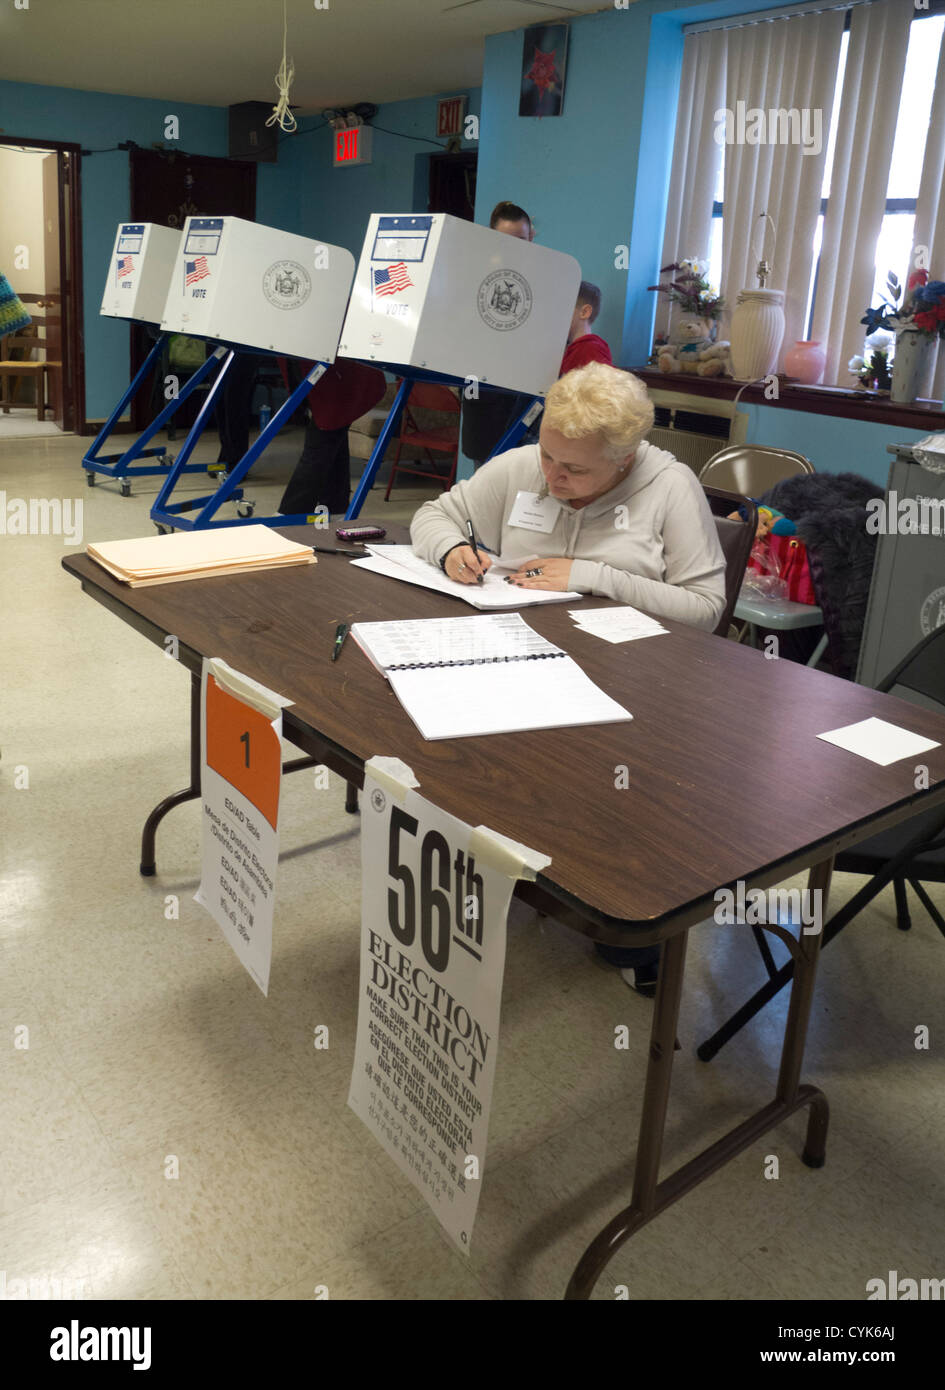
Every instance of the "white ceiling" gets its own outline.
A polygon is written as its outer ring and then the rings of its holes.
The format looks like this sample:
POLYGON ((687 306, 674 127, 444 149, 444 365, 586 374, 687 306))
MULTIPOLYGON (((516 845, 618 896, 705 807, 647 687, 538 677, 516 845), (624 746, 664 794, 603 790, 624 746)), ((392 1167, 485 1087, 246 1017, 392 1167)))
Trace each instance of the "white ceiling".
MULTIPOLYGON (((5 0, 0 11, 0 79, 223 106, 242 101, 278 99, 274 78, 282 57, 283 0, 30 0, 28 9, 14 9, 14 0, 5 0)), ((290 101, 305 113, 364 100, 380 103, 481 85, 485 35, 613 8, 607 0, 574 0, 560 7, 545 0, 327 0, 327 8, 316 8, 316 0, 287 0, 288 54, 296 66, 290 101)), ((17 127, 28 131, 26 118, 17 127)))

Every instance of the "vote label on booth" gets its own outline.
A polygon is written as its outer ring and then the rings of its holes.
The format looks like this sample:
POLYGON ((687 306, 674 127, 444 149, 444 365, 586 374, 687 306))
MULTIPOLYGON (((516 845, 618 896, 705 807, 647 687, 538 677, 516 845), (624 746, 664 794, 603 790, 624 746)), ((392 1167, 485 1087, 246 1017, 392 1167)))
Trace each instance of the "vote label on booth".
POLYGON ((243 690, 229 688, 218 663, 205 659, 201 695, 201 793, 203 820, 202 876, 196 900, 210 912, 240 960, 263 992, 267 994, 271 961, 273 912, 278 859, 278 816, 281 779, 281 709, 267 701, 264 690, 241 677, 243 690))
POLYGON ((368 763, 362 805, 362 931, 359 1012, 356 1051, 348 1103, 426 1199, 460 1250, 468 1253, 485 1162, 489 1115, 497 1055, 508 907, 516 876, 489 849, 480 832, 439 810, 414 791, 375 780, 368 763))

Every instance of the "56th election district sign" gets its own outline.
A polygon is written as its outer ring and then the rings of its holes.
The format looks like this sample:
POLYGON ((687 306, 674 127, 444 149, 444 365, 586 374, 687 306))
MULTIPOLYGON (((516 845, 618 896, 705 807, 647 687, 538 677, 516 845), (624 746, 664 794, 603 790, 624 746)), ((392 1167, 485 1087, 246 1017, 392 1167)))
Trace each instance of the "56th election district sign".
POLYGON ((491 1097, 496 1064, 508 910, 515 879, 487 863, 488 851, 469 849, 476 832, 404 786, 397 794, 373 778, 367 766, 362 808, 362 931, 359 1012, 356 1050, 348 1103, 427 1200, 460 1250, 468 1253, 484 1165, 491 1097))

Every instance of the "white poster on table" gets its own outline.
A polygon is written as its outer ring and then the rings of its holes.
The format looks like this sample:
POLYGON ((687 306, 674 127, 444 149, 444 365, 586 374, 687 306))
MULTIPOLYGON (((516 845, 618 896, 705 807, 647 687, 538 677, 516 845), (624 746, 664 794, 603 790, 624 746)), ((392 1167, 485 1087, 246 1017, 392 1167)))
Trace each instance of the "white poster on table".
POLYGON ((414 790, 418 784, 411 771, 395 759, 375 758, 366 764, 362 811, 362 932, 358 1031, 348 1104, 424 1196, 459 1249, 468 1254, 485 1163, 490 1106, 497 1059, 508 906, 517 877, 532 878, 550 859, 482 827, 474 828, 438 809, 414 790))
POLYGON ((215 658, 204 658, 202 671, 201 730, 202 873, 195 899, 213 916, 234 951, 263 993, 267 995, 271 961, 273 913, 278 861, 278 819, 282 762, 281 744, 282 708, 291 703, 215 658))

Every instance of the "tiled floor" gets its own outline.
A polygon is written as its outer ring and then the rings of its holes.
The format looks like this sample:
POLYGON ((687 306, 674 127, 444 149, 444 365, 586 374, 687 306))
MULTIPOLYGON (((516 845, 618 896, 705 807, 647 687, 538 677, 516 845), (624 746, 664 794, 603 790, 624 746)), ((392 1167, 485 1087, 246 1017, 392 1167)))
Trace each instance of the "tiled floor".
MULTIPOLYGON (((283 851, 270 996, 264 999, 192 897, 199 871, 198 806, 173 811, 159 831, 157 877, 137 874, 140 823, 156 800, 187 781, 188 679, 179 667, 85 596, 60 567, 61 537, 0 535, 3 647, 0 795, 0 1266, 6 1279, 58 1280, 62 1290, 85 1297, 308 1299, 323 1285, 334 1299, 557 1299, 584 1244, 628 1198, 651 1006, 595 961, 587 944, 561 926, 512 907, 501 1042, 484 1189, 469 1259, 454 1252, 422 1201, 345 1105, 355 1026, 359 853, 357 822, 344 813, 341 782, 319 791, 307 772, 285 779, 280 830, 283 851), (329 1050, 311 1048, 314 1025, 329 1025, 329 1050), (614 1050, 615 1023, 630 1027, 630 1050, 614 1050)), ((828 1165, 814 1173, 800 1163, 803 1116, 764 1139, 636 1237, 610 1264, 595 1296, 670 1299, 864 1299, 866 1281, 893 1269, 914 1278, 945 1275, 943 987, 945 944, 917 904, 913 932, 899 934, 887 893, 823 955, 804 1074, 831 1099, 828 1165), (914 1028, 930 1025, 931 1049, 915 1051, 914 1028), (765 1177, 770 1155, 779 1159, 779 1177, 765 1177)), ((761 963, 745 935, 708 928, 693 932, 667 1136, 667 1161, 676 1166, 771 1095, 786 1001, 783 997, 706 1066, 693 1049, 760 979, 761 963)), ((84 541, 152 533, 147 513, 157 483, 143 479, 124 500, 113 483, 88 489, 78 461, 87 441, 62 437, 0 443, 0 491, 11 497, 75 498, 83 502, 84 541)), ((295 434, 266 453, 246 490, 265 512, 274 506, 301 441, 295 434)), ((364 511, 404 518, 427 493, 402 486, 387 510, 379 496, 364 511)), ((834 901, 844 900, 857 881, 839 876, 834 901)))

